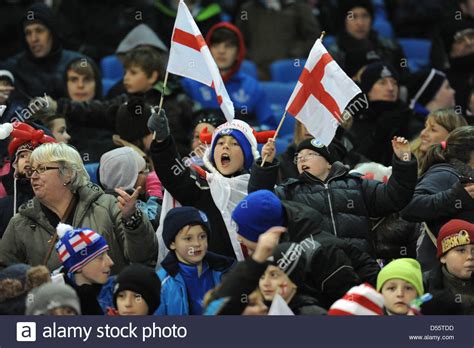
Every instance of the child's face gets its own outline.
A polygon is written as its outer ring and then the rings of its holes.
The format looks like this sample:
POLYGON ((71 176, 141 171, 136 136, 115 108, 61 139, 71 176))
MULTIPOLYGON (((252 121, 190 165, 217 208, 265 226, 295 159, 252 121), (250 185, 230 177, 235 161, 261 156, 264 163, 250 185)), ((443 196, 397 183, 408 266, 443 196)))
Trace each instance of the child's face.
POLYGON ((124 86, 128 93, 143 93, 148 91, 157 82, 158 74, 157 72, 153 72, 149 77, 141 67, 135 65, 131 65, 125 69, 124 86))
POLYGON ((218 171, 224 176, 233 174, 243 169, 244 163, 244 155, 242 150, 239 144, 235 138, 231 136, 226 135, 219 138, 216 143, 214 150, 214 162, 218 171))
POLYGON ((170 249, 175 251, 179 261, 188 264, 196 265, 201 263, 207 251, 208 245, 207 234, 202 225, 198 225, 190 226, 188 225, 182 228, 175 238, 175 241, 170 244, 170 249))
POLYGON ((24 174, 25 172, 24 170, 25 166, 29 164, 29 161, 31 153, 30 151, 23 151, 18 154, 17 169, 19 174, 24 174))
MULTIPOLYGON (((191 145, 191 149, 194 150, 200 146, 205 146, 200 140, 200 134, 203 129, 207 127, 207 131, 208 133, 212 133, 215 129, 216 128, 212 125, 207 123, 199 123, 195 128, 193 134, 192 144, 191 145)), ((204 148, 203 151, 196 151, 196 154, 201 157, 204 153, 204 148)))
POLYGON ((9 81, 4 80, 0 80, 0 105, 5 103, 8 100, 11 93, 12 88, 13 88, 9 81))
POLYGON ((107 252, 104 252, 85 265, 80 271, 76 272, 76 277, 79 276, 82 283, 89 284, 104 284, 106 283, 111 272, 111 267, 115 264, 109 256, 107 252))
POLYGON ((444 255, 440 259, 441 263, 445 264, 447 269, 449 273, 460 279, 470 279, 471 275, 474 270, 474 243, 469 245, 459 246, 454 248, 450 250, 444 255))
POLYGON ((394 314, 403 315, 407 315, 409 311, 409 303, 417 297, 417 292, 414 286, 404 280, 400 279, 389 279, 382 287, 381 292, 384 298, 385 302, 385 306, 388 311, 394 314))
POLYGON ((51 131, 54 137, 58 142, 62 142, 67 144, 71 138, 71 137, 67 132, 67 128, 66 123, 64 118, 57 118, 52 121, 51 131))
POLYGON ((266 301, 272 301, 274 297, 278 292, 286 302, 294 291, 292 291, 295 287, 295 286, 284 272, 279 268, 273 265, 269 265, 259 281, 259 289, 263 296, 266 301))
POLYGON ((129 290, 125 290, 118 293, 117 298, 117 308, 119 315, 123 316, 140 315, 148 315, 149 308, 147 304, 140 294, 129 290))
POLYGON ((238 52, 238 47, 233 44, 229 41, 224 41, 226 42, 217 43, 210 46, 210 50, 213 57, 220 71, 226 71, 230 69, 234 65, 237 58, 238 52))
POLYGON ((90 101, 95 97, 95 93, 96 83, 94 79, 85 75, 78 74, 78 73, 72 70, 68 70, 67 75, 67 89, 69 97, 74 101, 90 101))
POLYGON ((327 160, 322 156, 316 152, 309 149, 303 149, 296 155, 297 167, 299 174, 303 173, 305 171, 322 180, 325 180, 330 171, 331 166, 327 160))

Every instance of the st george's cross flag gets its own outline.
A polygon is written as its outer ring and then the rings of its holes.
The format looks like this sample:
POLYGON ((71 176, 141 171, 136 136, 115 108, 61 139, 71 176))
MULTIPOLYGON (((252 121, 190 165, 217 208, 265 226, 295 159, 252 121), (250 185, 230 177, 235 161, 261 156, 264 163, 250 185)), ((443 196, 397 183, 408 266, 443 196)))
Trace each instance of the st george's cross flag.
POLYGON ((349 103, 357 94, 362 93, 360 89, 353 80, 349 78, 329 54, 323 45, 320 39, 317 39, 309 55, 302 73, 292 94, 286 106, 286 111, 304 124, 309 132, 318 140, 326 146, 330 144, 336 132, 338 126, 342 121, 342 113, 349 103))
POLYGON ((228 122, 234 120, 235 112, 233 104, 225 88, 225 86, 218 68, 205 41, 190 12, 183 0, 181 0, 178 9, 171 42, 170 54, 167 69, 171 73, 198 81, 214 89, 216 93, 218 102, 228 122))

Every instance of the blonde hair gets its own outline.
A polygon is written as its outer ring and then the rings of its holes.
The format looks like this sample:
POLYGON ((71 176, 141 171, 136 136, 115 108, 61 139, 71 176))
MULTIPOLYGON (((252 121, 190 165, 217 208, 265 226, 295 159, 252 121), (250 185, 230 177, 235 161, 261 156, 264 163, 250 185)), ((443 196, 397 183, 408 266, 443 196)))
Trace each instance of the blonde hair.
POLYGON ((64 143, 46 143, 36 148, 31 154, 30 163, 40 163, 42 164, 50 162, 56 162, 61 166, 60 173, 61 176, 71 175, 71 179, 68 185, 71 191, 76 191, 81 187, 85 185, 89 182, 90 178, 85 168, 79 153, 72 147, 64 143))
MULTIPOLYGON (((467 126, 468 124, 465 118, 457 113, 454 109, 439 109, 441 110, 434 111, 429 114, 426 119, 426 122, 432 121, 446 129, 449 134, 455 129, 460 127, 467 126)), ((421 144, 421 139, 419 135, 411 144, 411 148, 413 153, 418 159, 419 168, 421 171, 422 164, 427 153, 420 150, 421 144)))

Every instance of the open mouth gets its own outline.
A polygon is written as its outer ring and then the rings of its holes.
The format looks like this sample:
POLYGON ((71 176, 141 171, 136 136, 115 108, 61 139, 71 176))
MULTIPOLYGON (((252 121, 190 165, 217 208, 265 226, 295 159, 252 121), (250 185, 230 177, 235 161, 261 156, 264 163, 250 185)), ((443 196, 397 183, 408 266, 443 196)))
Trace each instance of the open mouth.
POLYGON ((303 171, 306 171, 310 169, 310 167, 306 165, 303 165, 302 168, 303 171))
POLYGON ((225 167, 229 165, 231 161, 230 156, 227 154, 222 154, 221 157, 221 163, 223 167, 225 167))

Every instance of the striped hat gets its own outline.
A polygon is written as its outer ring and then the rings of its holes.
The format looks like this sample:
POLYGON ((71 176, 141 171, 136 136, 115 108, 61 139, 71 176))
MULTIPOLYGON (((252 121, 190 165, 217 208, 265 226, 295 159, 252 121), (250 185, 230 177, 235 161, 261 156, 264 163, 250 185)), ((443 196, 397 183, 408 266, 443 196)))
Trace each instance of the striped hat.
POLYGON ((330 308, 327 315, 340 315, 338 316, 347 315, 383 315, 384 297, 379 293, 368 283, 362 284, 352 288, 340 299, 335 302, 330 308))
POLYGON ((84 266, 95 258, 109 249, 108 244, 102 236, 96 232, 88 228, 80 229, 75 229, 71 226, 60 223, 57 228, 58 237, 60 238, 55 247, 58 253, 60 261, 68 272, 73 273, 83 268, 84 266))

